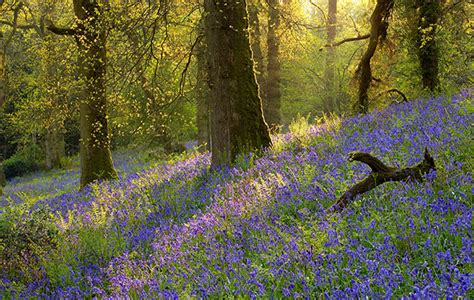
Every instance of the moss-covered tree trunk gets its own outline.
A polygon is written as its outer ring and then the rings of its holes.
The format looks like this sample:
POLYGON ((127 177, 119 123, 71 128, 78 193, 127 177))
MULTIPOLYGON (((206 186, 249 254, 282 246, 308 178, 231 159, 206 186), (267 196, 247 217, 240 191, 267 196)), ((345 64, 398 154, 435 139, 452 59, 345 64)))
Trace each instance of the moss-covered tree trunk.
POLYGON ((371 17, 371 27, 368 47, 362 58, 357 71, 359 79, 358 101, 356 110, 360 113, 367 113, 369 108, 369 99, 368 92, 372 79, 371 60, 375 53, 379 43, 380 38, 385 36, 388 25, 388 19, 395 0, 377 0, 376 6, 371 17))
POLYGON ((339 105, 336 104, 335 89, 336 47, 333 45, 335 41, 337 33, 337 0, 329 0, 328 3, 327 33, 327 51, 325 71, 326 90, 326 94, 324 106, 326 113, 328 113, 336 111, 339 105))
POLYGON ((0 30, 0 109, 3 109, 3 106, 5 102, 6 96, 6 75, 5 71, 6 61, 6 50, 3 31, 2 33, 0 30))
POLYGON ((212 161, 213 167, 231 163, 236 158, 238 154, 270 146, 271 141, 267 126, 264 120, 254 69, 249 39, 246 1, 222 0, 205 0, 206 22, 206 36, 208 51, 211 121, 211 139, 212 161))
MULTIPOLYGON (((210 150, 210 123, 209 116, 210 112, 209 105, 209 100, 210 94, 208 82, 207 46, 204 36, 199 42, 196 49, 197 69, 196 78, 195 95, 196 93, 197 111, 196 121, 198 132, 198 144, 204 150, 210 150)), ((204 34, 204 19, 200 31, 204 34)))
POLYGON ((83 86, 82 96, 80 102, 81 162, 81 188, 96 180, 117 178, 117 174, 113 167, 108 130, 106 96, 106 33, 101 15, 103 11, 97 0, 74 0, 74 9, 77 20, 77 40, 79 48, 79 54, 78 61, 80 76, 83 86))
POLYGON ((269 15, 267 35, 267 57, 268 61, 267 68, 267 76, 264 87, 265 87, 265 97, 263 103, 265 118, 270 127, 276 126, 281 124, 281 87, 280 89, 281 81, 281 67, 279 55, 279 48, 280 40, 277 32, 280 25, 280 0, 268 0, 269 8, 269 15))
MULTIPOLYGON (((6 65, 5 59, 6 61, 4 34, 0 30, 0 111, 3 110, 3 106, 5 102, 6 96, 6 88, 5 63, 6 65)), ((2 162, 3 158, 1 154, 0 155, 0 197, 3 193, 3 189, 2 188, 5 183, 5 176, 2 162)))
POLYGON ((254 68, 256 73, 257 82, 259 86, 260 95, 262 99, 262 103, 266 103, 265 91, 263 87, 265 86, 265 71, 264 58, 261 45, 261 40, 262 36, 259 17, 259 6, 255 3, 249 5, 249 21, 251 46, 253 57, 254 64, 254 68))
POLYGON ((46 135, 45 143, 46 161, 46 169, 52 169, 61 168, 61 159, 64 152, 65 143, 63 134, 60 130, 61 126, 56 128, 48 128, 46 135))
POLYGON ((430 92, 435 93, 439 87, 440 83, 438 74, 439 72, 439 57, 438 48, 436 40, 436 34, 441 11, 441 5, 440 0, 416 0, 416 6, 418 19, 416 37, 416 44, 420 66, 423 88, 428 89, 430 92))

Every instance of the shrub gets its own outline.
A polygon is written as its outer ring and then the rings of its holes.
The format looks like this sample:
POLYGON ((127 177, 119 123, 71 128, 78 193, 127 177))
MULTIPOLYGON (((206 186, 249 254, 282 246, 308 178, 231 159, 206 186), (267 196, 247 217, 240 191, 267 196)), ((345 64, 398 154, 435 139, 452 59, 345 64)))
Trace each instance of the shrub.
POLYGON ((6 178, 8 179, 25 175, 39 170, 39 166, 36 162, 32 161, 26 161, 20 158, 18 158, 14 157, 14 158, 9 159, 4 162, 4 169, 6 178))
POLYGON ((14 275, 10 278, 23 275, 33 279, 38 279, 41 275, 40 265, 39 262, 42 255, 56 247, 58 238, 58 229, 51 220, 49 211, 43 208, 32 211, 29 211, 26 204, 20 205, 11 205, 4 210, 0 215, 0 273, 14 275))
POLYGON ((14 156, 4 161, 4 170, 6 178, 9 179, 15 177, 21 176, 40 170, 41 163, 40 162, 43 156, 40 148, 36 145, 30 145, 17 152, 14 156))

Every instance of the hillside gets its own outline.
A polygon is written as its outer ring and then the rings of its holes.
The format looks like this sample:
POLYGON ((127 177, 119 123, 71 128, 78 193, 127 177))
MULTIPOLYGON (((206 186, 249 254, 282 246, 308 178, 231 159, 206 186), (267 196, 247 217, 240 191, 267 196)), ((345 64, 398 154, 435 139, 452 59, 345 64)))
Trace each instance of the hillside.
POLYGON ((96 184, 81 192, 75 192, 79 174, 75 171, 39 175, 12 183, 4 191, 13 203, 0 213, 1 298, 31 297, 76 298, 200 298, 229 296, 248 298, 392 298, 473 298, 472 236, 473 188, 472 184, 474 123, 472 90, 465 90, 451 97, 415 100, 364 116, 332 121, 318 126, 310 126, 301 121, 288 134, 274 137, 274 147, 261 157, 249 156, 241 158, 235 167, 209 172, 210 155, 195 153, 169 163, 143 165, 125 156, 119 160, 120 181, 96 184), (367 175, 369 168, 363 164, 347 162, 347 154, 352 151, 371 152, 387 164, 403 166, 414 165, 422 159, 427 146, 436 161, 437 171, 428 175, 424 183, 387 183, 360 197, 341 214, 329 214, 325 212, 347 188, 367 175))

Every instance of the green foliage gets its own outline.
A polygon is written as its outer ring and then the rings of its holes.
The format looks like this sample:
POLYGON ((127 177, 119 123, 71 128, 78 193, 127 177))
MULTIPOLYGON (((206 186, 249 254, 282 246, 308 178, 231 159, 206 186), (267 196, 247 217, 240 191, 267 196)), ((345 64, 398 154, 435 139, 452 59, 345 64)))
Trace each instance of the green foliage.
POLYGON ((17 276, 24 276, 31 280, 38 279, 41 277, 42 273, 38 263, 42 255, 56 248, 58 241, 59 232, 56 226, 52 221, 49 210, 41 208, 30 211, 27 204, 17 205, 11 203, 0 215, 0 269, 2 274, 4 272, 13 278, 17 276))
POLYGON ((6 178, 11 178, 21 176, 40 170, 42 163, 43 152, 39 146, 35 144, 30 145, 26 146, 10 158, 4 161, 3 165, 6 178))

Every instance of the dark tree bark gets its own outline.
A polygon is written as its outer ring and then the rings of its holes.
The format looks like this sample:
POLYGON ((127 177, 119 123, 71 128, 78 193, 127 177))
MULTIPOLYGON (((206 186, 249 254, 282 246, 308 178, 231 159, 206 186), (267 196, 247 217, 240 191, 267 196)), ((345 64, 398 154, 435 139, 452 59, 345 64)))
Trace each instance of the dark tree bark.
POLYGON ((98 0, 74 0, 74 9, 77 20, 76 38, 79 48, 79 54, 78 61, 80 77, 84 85, 80 102, 81 164, 81 188, 94 181, 104 179, 112 179, 117 177, 112 161, 108 128, 106 98, 106 87, 105 82, 106 78, 106 32, 101 16, 103 12, 98 0))
POLYGON ((254 68, 249 40, 246 1, 220 0, 205 0, 206 22, 206 38, 208 49, 209 81, 211 100, 211 133, 212 167, 228 164, 235 160, 238 154, 271 146, 271 141, 267 126, 263 118, 262 105, 254 72, 254 68))
MULTIPOLYGON (((210 94, 208 80, 209 82, 208 75, 207 50, 205 38, 203 36, 198 43, 196 48, 197 68, 195 93, 197 102, 197 117, 198 141, 199 146, 206 150, 210 150, 210 121, 209 119, 210 115, 209 100, 210 94)), ((202 31, 204 34, 204 26, 202 26, 202 31)))
POLYGON ((372 79, 371 60, 375 53, 381 38, 385 38, 388 27, 388 19, 394 4, 394 0, 377 0, 377 4, 371 17, 371 29, 368 47, 362 58, 357 71, 359 78, 359 88, 358 95, 357 112, 362 113, 368 113, 369 101, 368 92, 372 79))
POLYGON ((267 76, 264 87, 265 87, 263 104, 265 119, 270 127, 281 125, 281 87, 280 89, 281 81, 281 65, 279 57, 279 47, 280 41, 277 32, 280 25, 280 10, 281 8, 279 0, 268 0, 269 6, 269 15, 267 35, 267 57, 268 61, 267 68, 267 76))
POLYGON ((6 94, 6 75, 5 71, 6 63, 6 52, 5 41, 3 32, 0 32, 0 109, 3 108, 4 102, 5 104, 6 94))
POLYGON ((332 45, 335 43, 337 32, 337 0, 329 0, 328 3, 327 35, 327 45, 330 45, 327 48, 326 64, 325 68, 326 94, 324 106, 326 113, 334 112, 340 106, 336 104, 335 89, 335 74, 336 52, 336 47, 332 45))
POLYGON ((379 94, 378 94, 376 98, 380 97, 387 94, 391 95, 392 94, 398 94, 402 99, 401 101, 399 100, 392 101, 392 104, 394 104, 402 102, 408 102, 408 99, 406 95, 401 91, 397 89, 392 89, 385 91, 379 94))
POLYGON ((430 170, 434 170, 436 169, 434 160, 429 153, 427 148, 425 149, 424 160, 415 166, 402 169, 399 169, 395 167, 387 166, 377 158, 367 153, 355 152, 349 154, 349 161, 358 161, 366 164, 370 167, 372 171, 366 178, 355 185, 348 190, 343 195, 330 209, 330 211, 341 211, 349 205, 351 201, 359 195, 369 191, 386 182, 395 181, 423 181, 423 175, 427 174, 430 170))
POLYGON ((264 89, 265 83, 265 73, 264 58, 261 45, 261 41, 262 35, 260 26, 260 22, 258 17, 259 11, 257 4, 250 4, 249 7, 249 19, 251 47, 253 56, 254 66, 255 70, 261 98, 263 103, 267 102, 264 89))
POLYGON ((436 40, 436 34, 441 11, 441 5, 440 0, 416 0, 416 6, 418 18, 418 23, 416 35, 416 44, 420 66, 423 88, 427 89, 434 94, 438 90, 440 83, 438 75, 439 71, 439 53, 436 40))
POLYGON ((6 184, 6 177, 4 172, 2 163, 0 161, 0 196, 2 195, 1 193, 2 189, 6 184))
POLYGON ((3 194, 3 188, 6 184, 6 177, 4 171, 2 162, 0 160, 0 196, 4 195, 3 194))
MULTIPOLYGON (((0 110, 2 110, 5 102, 6 94, 5 89, 6 91, 5 68, 5 64, 6 57, 5 52, 5 43, 4 36, 3 32, 0 31, 0 110)), ((3 191, 2 187, 4 186, 5 180, 5 176, 2 162, 3 158, 1 154, 0 157, 0 196, 3 195, 3 191)))

